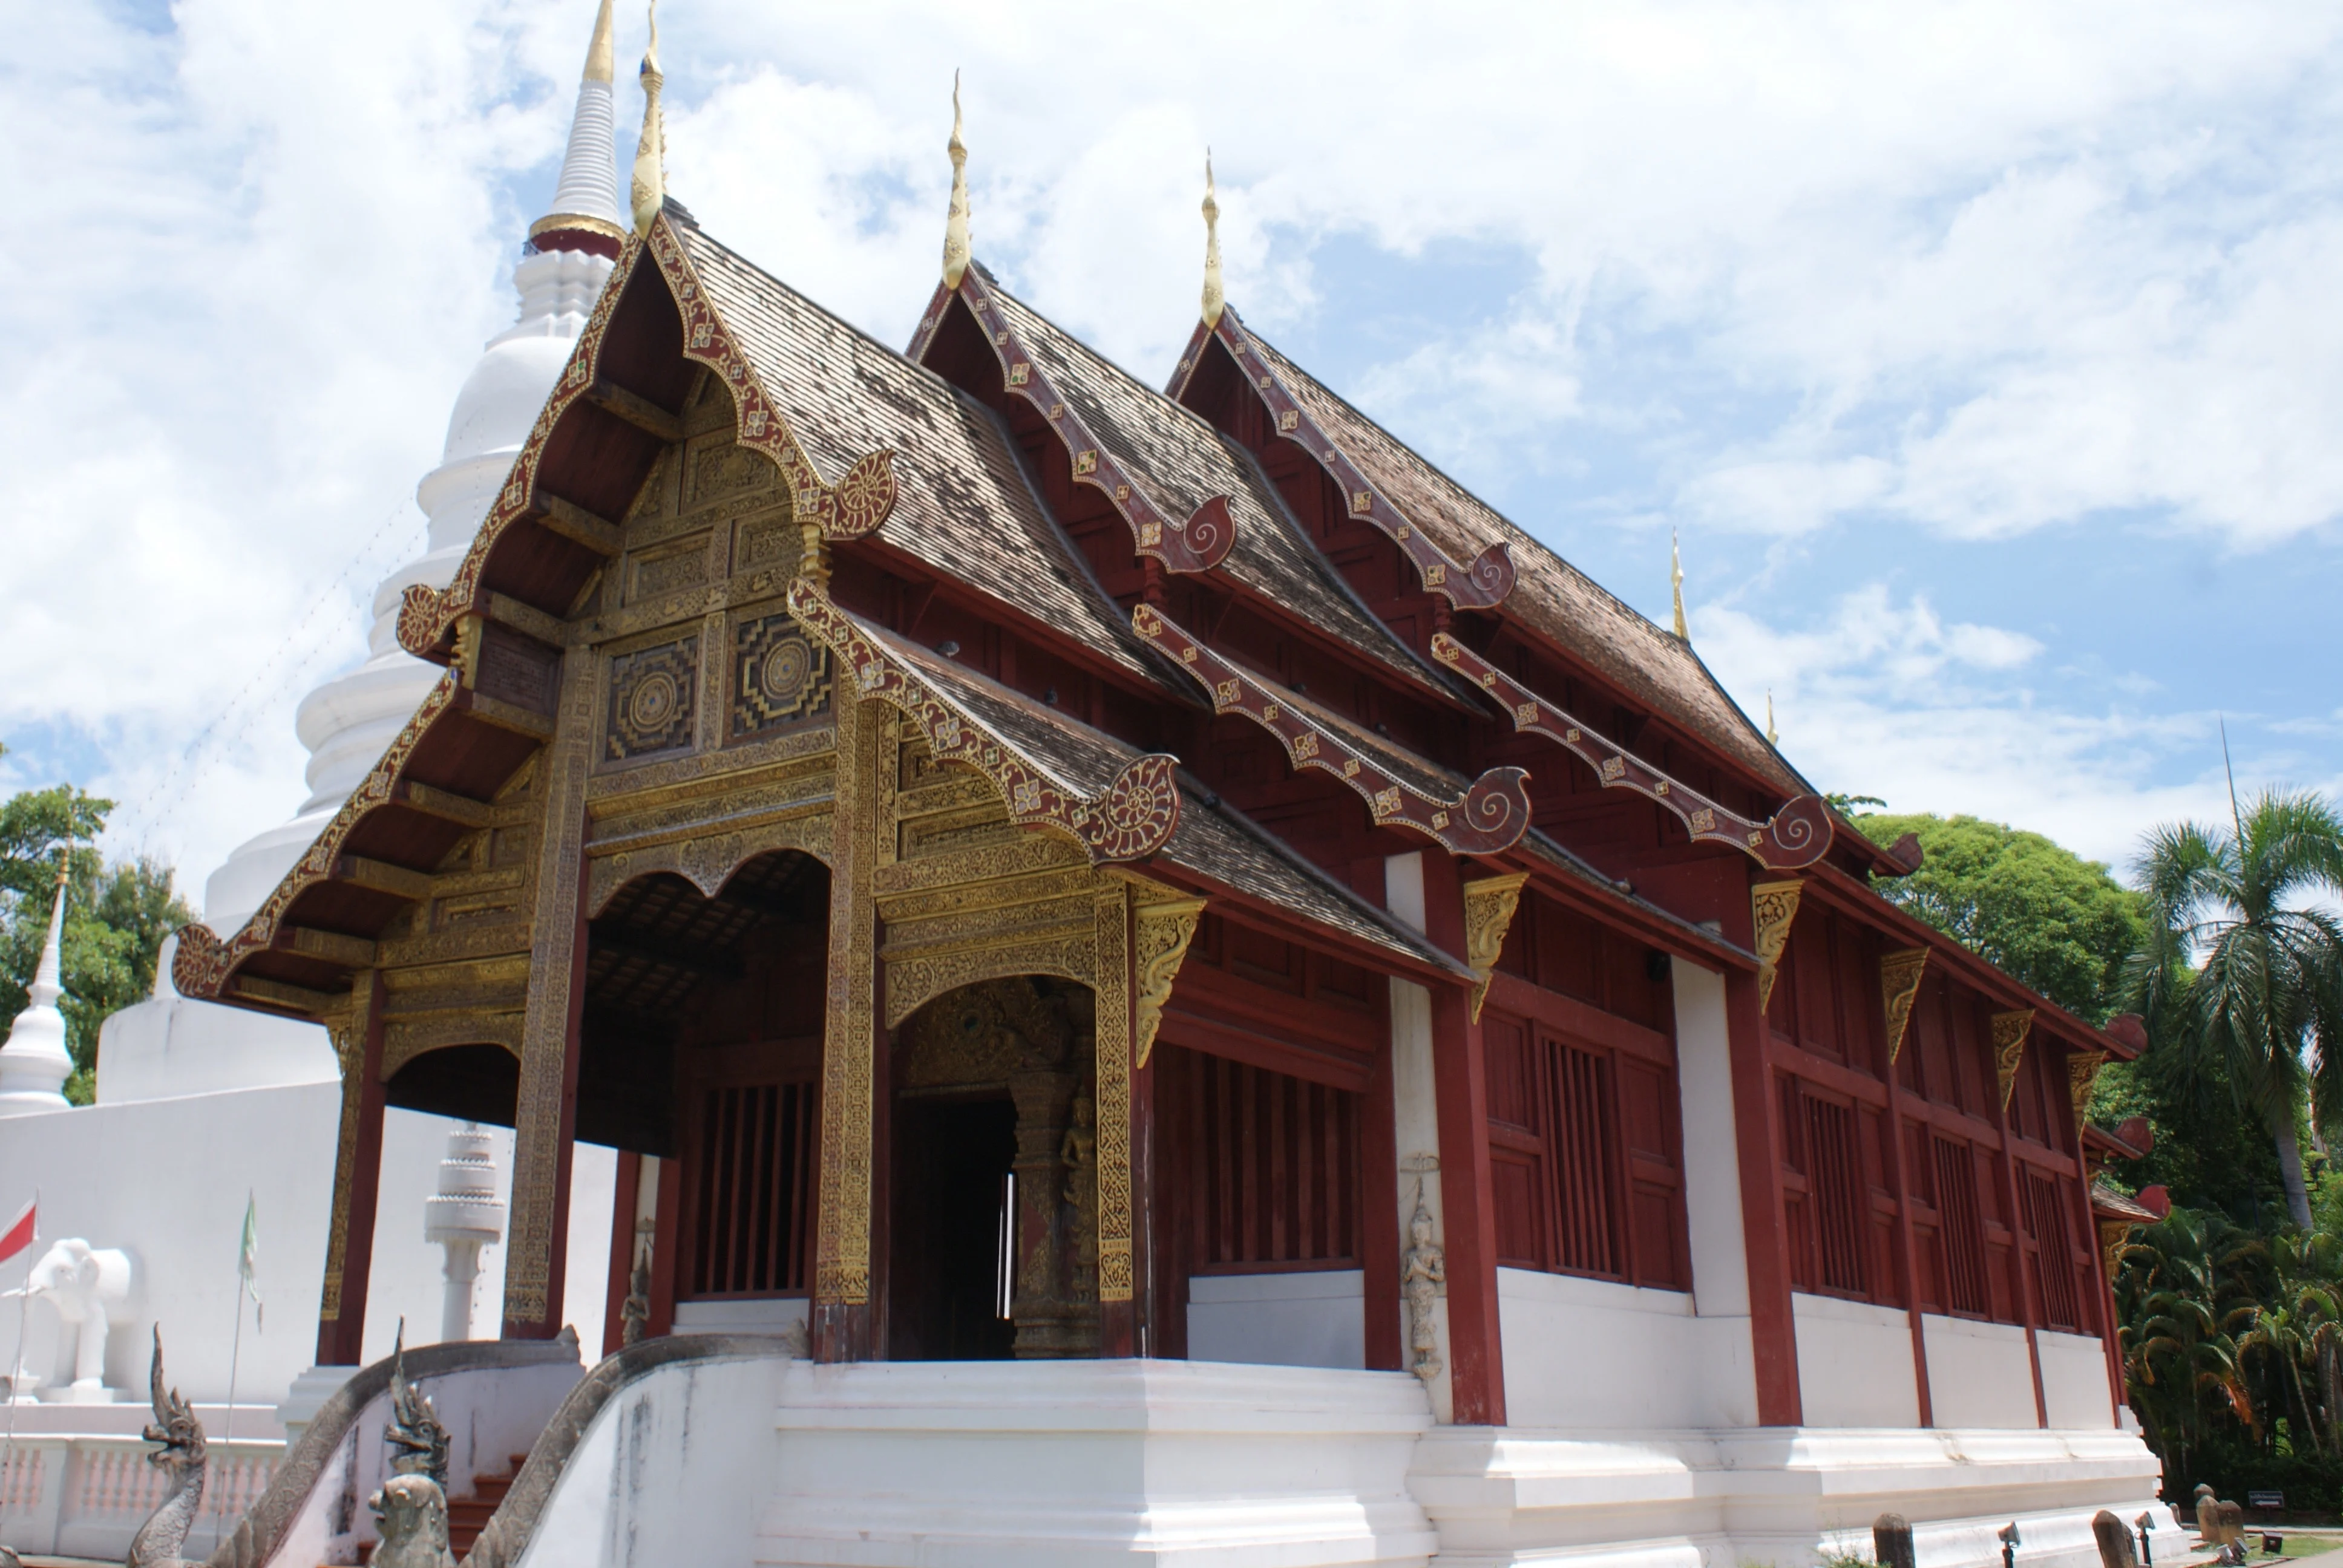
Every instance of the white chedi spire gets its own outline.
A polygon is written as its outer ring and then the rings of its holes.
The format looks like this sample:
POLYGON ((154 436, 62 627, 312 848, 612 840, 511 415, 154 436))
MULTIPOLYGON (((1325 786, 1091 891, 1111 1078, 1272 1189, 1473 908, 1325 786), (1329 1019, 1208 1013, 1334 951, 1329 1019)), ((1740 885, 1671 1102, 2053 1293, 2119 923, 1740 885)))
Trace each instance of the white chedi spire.
POLYGON ((297 710, 297 733, 311 754, 306 775, 311 791, 297 818, 242 844, 206 882, 205 919, 216 932, 232 932, 257 908, 394 739, 441 673, 397 648, 395 627, 404 591, 411 583, 443 588, 452 578, 569 354, 620 251, 609 4, 602 1, 580 87, 560 180, 546 215, 530 226, 531 248, 516 266, 513 279, 520 303, 516 324, 492 339, 456 399, 440 463, 421 480, 416 495, 429 525, 427 552, 386 577, 375 593, 367 662, 319 685, 297 710))
POLYGON ((449 1133, 446 1155, 440 1164, 437 1193, 426 1200, 425 1240, 445 1249, 442 1342, 464 1341, 471 1337, 473 1299, 481 1248, 501 1241, 507 1204, 498 1196, 498 1176, 493 1135, 471 1122, 449 1133))
POLYGON ((15 1017, 5 1045, 0 1048, 0 1116, 58 1110, 68 1104, 60 1089, 75 1068, 66 1042, 65 1022, 56 1005, 61 994, 61 935, 66 890, 65 874, 60 871, 51 917, 26 1007, 15 1017))

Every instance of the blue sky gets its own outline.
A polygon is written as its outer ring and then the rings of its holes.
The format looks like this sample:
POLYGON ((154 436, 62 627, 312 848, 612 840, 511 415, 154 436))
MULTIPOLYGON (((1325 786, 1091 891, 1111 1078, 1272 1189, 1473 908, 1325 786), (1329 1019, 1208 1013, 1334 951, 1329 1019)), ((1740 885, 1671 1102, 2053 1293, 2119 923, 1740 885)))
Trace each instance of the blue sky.
MULTIPOLYGON (((1694 646, 1753 712, 1773 693, 1785 751, 1823 788, 1884 795, 1896 809, 1979 811, 2119 859, 2149 822, 2222 806, 2217 716, 2226 715, 2242 782, 2343 786, 2336 588, 2343 580, 2343 318, 2338 18, 2305 7, 1708 5, 770 5, 749 0, 671 0, 662 13, 671 187, 717 235, 888 341, 901 343, 935 276, 951 70, 963 70, 978 252, 1038 305, 1158 382, 1194 318, 1202 147, 1215 149, 1232 298, 1251 323, 1628 601, 1664 620, 1668 532, 1682 535, 1694 646)), ((510 317, 513 247, 549 193, 592 7, 583 0, 416 0, 391 12, 223 0, 47 8, 11 0, 0 165, 30 222, 0 237, 0 485, 15 548, 0 555, 0 788, 75 778, 123 799, 117 844, 173 857, 196 884, 235 842, 290 815, 304 792, 291 709, 304 690, 363 657, 372 584, 421 541, 411 495, 480 342, 510 317)), ((620 57, 640 53, 642 18, 626 15, 620 57)))

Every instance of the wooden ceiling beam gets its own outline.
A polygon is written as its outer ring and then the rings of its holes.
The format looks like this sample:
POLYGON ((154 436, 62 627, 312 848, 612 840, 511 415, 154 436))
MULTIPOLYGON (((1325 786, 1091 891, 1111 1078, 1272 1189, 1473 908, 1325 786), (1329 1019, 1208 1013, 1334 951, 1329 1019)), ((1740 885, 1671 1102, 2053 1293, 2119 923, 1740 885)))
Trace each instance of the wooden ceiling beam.
POLYGON ((738 956, 718 950, 692 949, 654 931, 635 928, 616 933, 592 932, 589 951, 622 958, 632 958, 720 979, 739 979, 746 970, 738 956))
POLYGON ((496 812, 492 803, 413 780, 402 780, 393 789, 391 800, 419 813, 470 828, 485 828, 492 825, 496 812))
POLYGON ((655 402, 607 378, 598 378, 584 395, 588 401, 666 443, 680 443, 686 436, 680 417, 655 402))
POLYGON ((272 946, 277 950, 296 953, 351 969, 372 968, 377 961, 378 945, 372 940, 314 928, 288 925, 280 927, 272 946))
POLYGON ((345 854, 337 859, 332 874, 334 879, 345 884, 418 902, 429 895, 432 878, 427 873, 365 857, 345 854))
POLYGON ((575 503, 538 487, 532 490, 528 508, 542 527, 607 558, 618 556, 623 548, 623 530, 619 526, 575 503))

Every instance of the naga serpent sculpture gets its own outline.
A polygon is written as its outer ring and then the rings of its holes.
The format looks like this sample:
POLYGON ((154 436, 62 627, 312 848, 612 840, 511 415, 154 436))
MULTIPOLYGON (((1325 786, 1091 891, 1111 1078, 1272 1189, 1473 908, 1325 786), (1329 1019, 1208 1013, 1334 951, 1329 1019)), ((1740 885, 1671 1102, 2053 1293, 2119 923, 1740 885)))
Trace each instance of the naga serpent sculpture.
POLYGON ((407 1380, 403 1370, 403 1319, 395 1343, 390 1391, 392 1421, 383 1433, 393 1451, 390 1476, 368 1500, 380 1539, 370 1562, 377 1568, 457 1568, 450 1547, 445 1485, 449 1457, 450 1436, 437 1418, 434 1403, 407 1380))
MULTIPOLYGON (((166 1392, 160 1336, 156 1326, 150 1371, 150 1393, 154 1421, 143 1428, 144 1440, 161 1445, 146 1457, 171 1478, 166 1497, 131 1539, 125 1568, 201 1568, 201 1564, 179 1554, 199 1513, 205 1484, 207 1448, 205 1432, 189 1402, 175 1390, 166 1392)), ((21 1568, 21 1560, 15 1551, 0 1544, 0 1568, 21 1568)))

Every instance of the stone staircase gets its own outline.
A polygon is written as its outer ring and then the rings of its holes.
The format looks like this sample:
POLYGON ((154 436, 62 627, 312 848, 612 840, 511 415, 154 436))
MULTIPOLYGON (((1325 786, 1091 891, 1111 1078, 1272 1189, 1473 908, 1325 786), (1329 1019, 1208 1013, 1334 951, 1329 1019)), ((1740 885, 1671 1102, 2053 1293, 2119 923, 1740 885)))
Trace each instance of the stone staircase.
POLYGON ((476 1474, 473 1478, 474 1493, 471 1497, 449 1500, 448 1523, 451 1553, 459 1563, 468 1554, 482 1531, 508 1493, 528 1456, 513 1453, 504 1473, 493 1475, 476 1474))

